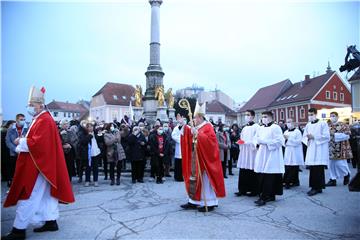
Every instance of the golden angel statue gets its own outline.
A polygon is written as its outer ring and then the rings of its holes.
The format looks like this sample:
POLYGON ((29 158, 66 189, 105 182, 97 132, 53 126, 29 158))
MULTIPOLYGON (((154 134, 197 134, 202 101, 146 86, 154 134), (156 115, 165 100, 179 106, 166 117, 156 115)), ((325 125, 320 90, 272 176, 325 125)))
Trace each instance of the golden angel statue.
POLYGON ((168 108, 172 109, 170 108, 174 108, 174 97, 172 92, 172 88, 169 88, 165 95, 168 107, 168 108))
POLYGON ((134 91, 135 101, 135 107, 141 107, 142 103, 142 97, 143 97, 142 93, 142 89, 141 85, 136 85, 135 92, 134 91))
POLYGON ((157 86, 155 89, 155 97, 158 101, 158 105, 159 107, 163 107, 164 105, 165 100, 164 93, 164 86, 157 86))

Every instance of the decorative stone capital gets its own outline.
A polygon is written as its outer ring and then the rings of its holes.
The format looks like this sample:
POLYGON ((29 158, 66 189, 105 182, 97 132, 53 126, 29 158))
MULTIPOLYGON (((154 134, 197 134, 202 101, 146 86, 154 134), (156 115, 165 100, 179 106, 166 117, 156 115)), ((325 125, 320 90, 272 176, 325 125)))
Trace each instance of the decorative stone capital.
POLYGON ((164 1, 160 0, 149 0, 150 5, 153 6, 158 6, 159 7, 162 3, 164 1))

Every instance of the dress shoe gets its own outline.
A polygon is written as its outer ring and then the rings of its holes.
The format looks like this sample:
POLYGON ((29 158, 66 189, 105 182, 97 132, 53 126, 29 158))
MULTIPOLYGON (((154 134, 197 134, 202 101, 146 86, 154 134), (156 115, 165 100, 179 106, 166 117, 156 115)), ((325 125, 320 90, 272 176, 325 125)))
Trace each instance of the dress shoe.
POLYGON ((104 180, 108 180, 108 177, 106 176, 105 175, 104 180))
POLYGON ((309 195, 307 196, 313 196, 319 193, 322 193, 322 190, 311 189, 307 194, 309 195))
POLYGON ((348 175, 344 177, 343 184, 344 185, 348 185, 350 181, 350 173, 348 173, 348 175))
POLYGON ((285 184, 285 189, 290 189, 290 185, 289 184, 285 184))
POLYGON ((296 183, 295 183, 292 185, 293 187, 300 186, 300 183, 298 182, 296 183))
POLYGON ((245 194, 247 195, 245 196, 252 197, 258 196, 258 194, 254 192, 250 192, 245 194))
POLYGON ((137 181, 140 183, 144 183, 143 179, 141 179, 137 181))
POLYGON ((56 220, 52 220, 54 221, 46 221, 44 225, 43 226, 39 228, 36 228, 32 231, 36 232, 40 232, 53 231, 58 231, 58 226, 56 220))
POLYGON ((213 206, 209 206, 208 205, 207 210, 205 206, 201 207, 199 207, 198 210, 200 212, 206 212, 206 209, 208 213, 209 212, 213 211, 215 207, 213 206))
POLYGON ((229 175, 233 176, 234 174, 233 173, 229 173, 229 175))
POLYGON ((336 180, 330 179, 328 182, 328 184, 327 182, 325 186, 329 187, 334 186, 336 186, 336 180))
POLYGON ((8 234, 6 236, 2 236, 1 239, 4 240, 22 240, 26 238, 26 229, 18 229, 14 227, 13 227, 12 231, 8 234))
POLYGON ((166 174, 165 177, 173 177, 169 174, 166 174))
POLYGON ((246 193, 238 192, 234 193, 234 194, 239 197, 245 195, 246 195, 246 193))
POLYGON ((194 204, 188 202, 188 203, 181 205, 180 207, 186 210, 197 209, 198 205, 194 204))
POLYGON ((223 177, 226 179, 229 177, 225 176, 223 177))
POLYGON ((120 178, 117 178, 116 181, 116 185, 120 185, 120 178))
POLYGON ((110 185, 113 186, 115 183, 114 179, 111 179, 110 185))
POLYGON ((255 202, 257 206, 262 206, 266 205, 266 201, 262 199, 259 199, 259 200, 255 202))

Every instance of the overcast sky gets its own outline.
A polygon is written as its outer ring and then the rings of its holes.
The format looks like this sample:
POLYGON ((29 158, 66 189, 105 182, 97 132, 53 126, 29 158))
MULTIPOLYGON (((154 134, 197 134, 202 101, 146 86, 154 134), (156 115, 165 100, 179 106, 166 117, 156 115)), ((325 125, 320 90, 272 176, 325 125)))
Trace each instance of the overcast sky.
MULTIPOLYGON (((165 88, 177 89, 190 86, 194 83, 208 90, 217 87, 238 101, 246 101, 261 87, 289 78, 293 83, 302 80, 305 74, 321 74, 325 72, 329 60, 333 69, 337 70, 344 60, 347 45, 354 44, 359 46, 360 10, 360 2, 315 2, 263 1, 207 0, 164 0, 160 10, 161 28, 161 64, 165 73, 164 80, 165 88)), ((45 86, 47 102, 54 100, 75 102, 80 99, 90 100, 92 95, 96 92, 108 81, 131 84, 141 84, 145 87, 145 72, 149 62, 150 18, 150 6, 147 0, 87 2, 83 0, 76 3, 70 1, 53 3, 35 2, 1 2, 2 84, 1 94, 4 119, 13 118, 16 113, 25 111, 30 85, 45 86)))

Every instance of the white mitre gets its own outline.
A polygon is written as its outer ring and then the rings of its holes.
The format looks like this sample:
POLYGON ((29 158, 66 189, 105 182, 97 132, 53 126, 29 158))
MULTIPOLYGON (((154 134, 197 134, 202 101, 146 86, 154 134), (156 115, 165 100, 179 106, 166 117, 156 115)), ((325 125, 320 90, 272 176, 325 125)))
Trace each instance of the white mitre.
POLYGON ((45 88, 43 87, 40 89, 38 89, 34 86, 33 85, 30 89, 28 101, 28 104, 32 103, 36 103, 45 104, 44 93, 45 95, 45 88))
POLYGON ((201 105, 200 105, 198 101, 197 100, 194 112, 194 116, 199 115, 205 116, 206 112, 206 102, 201 105))

